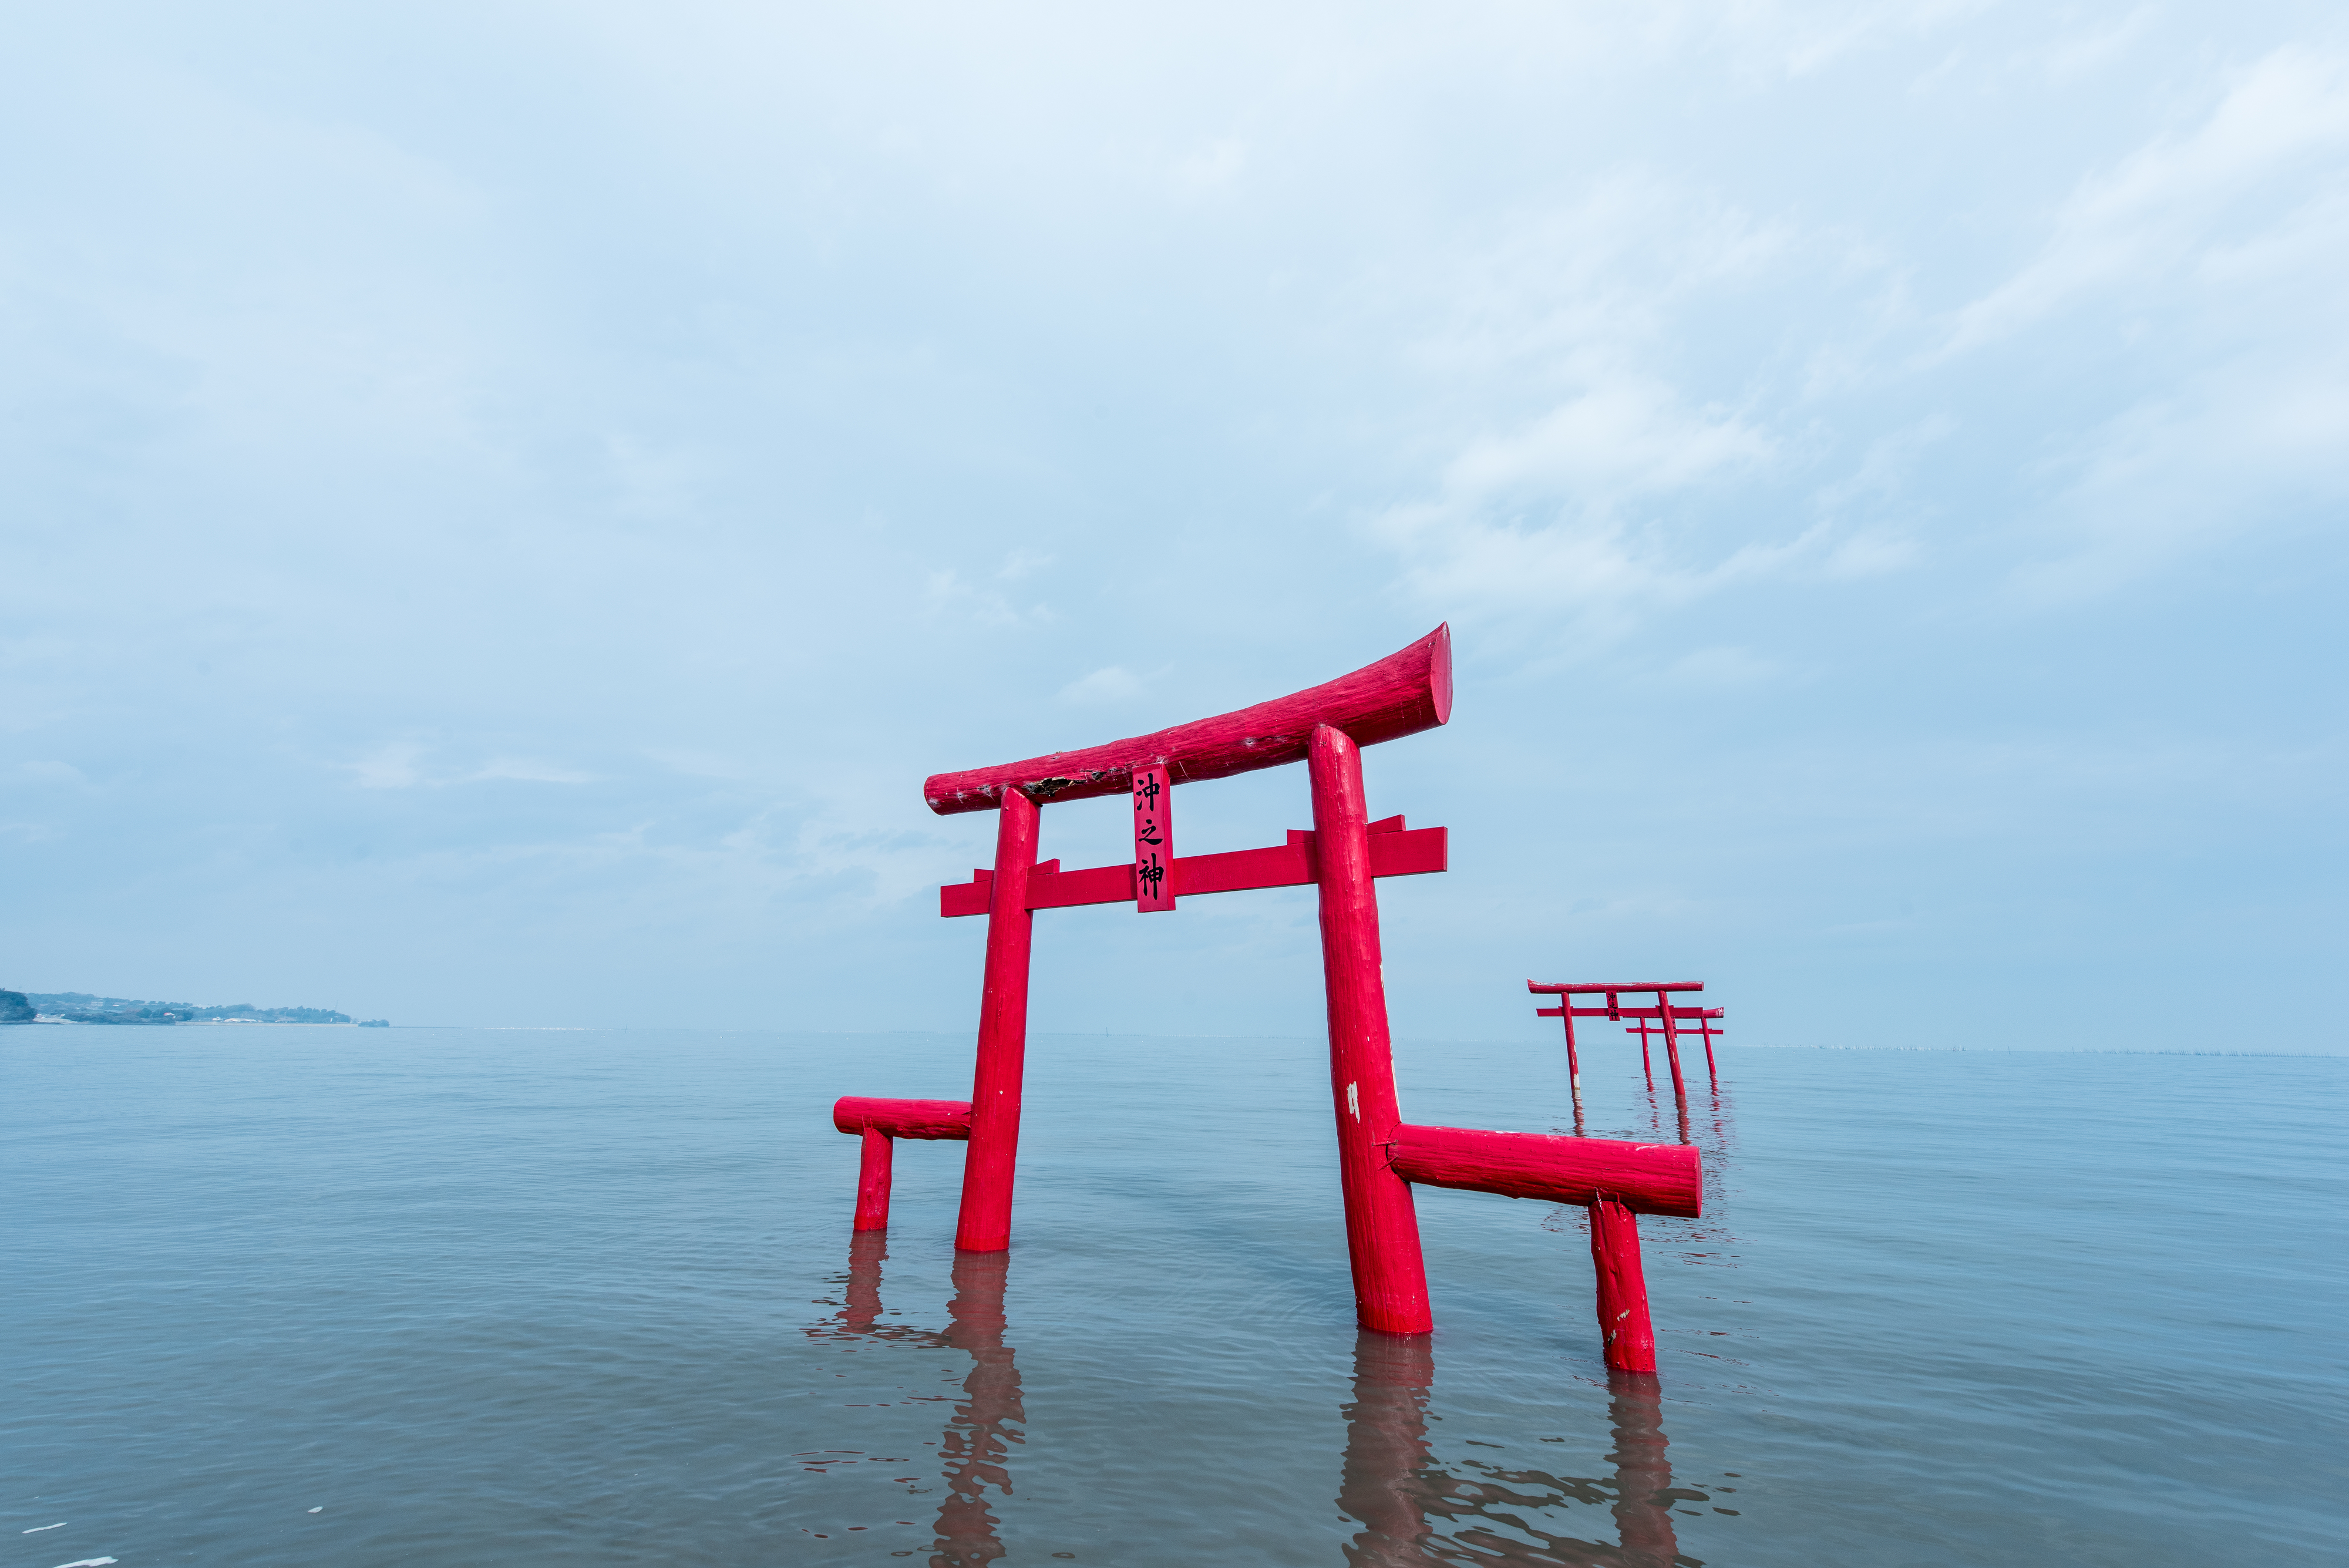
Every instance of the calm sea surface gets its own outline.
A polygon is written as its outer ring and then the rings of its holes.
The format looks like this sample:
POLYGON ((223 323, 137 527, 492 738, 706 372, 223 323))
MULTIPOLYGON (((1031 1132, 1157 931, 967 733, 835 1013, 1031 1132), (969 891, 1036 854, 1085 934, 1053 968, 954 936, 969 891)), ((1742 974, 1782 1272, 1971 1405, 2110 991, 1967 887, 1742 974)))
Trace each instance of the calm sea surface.
MULTIPOLYGON (((855 1144, 828 1127, 838 1094, 967 1096, 968 1044, 920 1035, 33 1028, 0 1031, 0 1179, 5 1224, 0 1565, 984 1563, 1135 1564, 2300 1564, 2345 1560, 2344 1125, 2349 1058, 1721 1049, 1722 1088, 1692 1094, 1686 1132, 1707 1155, 1708 1218, 1643 1221, 1661 1376, 1611 1386, 1599 1358, 1581 1211, 1458 1191, 1419 1192, 1438 1330, 1431 1344, 1358 1336, 1353 1325, 1319 1041, 1043 1036, 1033 1044, 1014 1251, 958 1266, 950 1244, 961 1145, 902 1144, 886 1248, 851 1246, 855 1144)), ((1539 1130, 1573 1127, 1561 1062, 1544 1044, 1400 1046, 1405 1113, 1415 1122, 1539 1130)), ((1650 1140, 1681 1135, 1624 1043, 1590 1050, 1586 1131, 1650 1140)))

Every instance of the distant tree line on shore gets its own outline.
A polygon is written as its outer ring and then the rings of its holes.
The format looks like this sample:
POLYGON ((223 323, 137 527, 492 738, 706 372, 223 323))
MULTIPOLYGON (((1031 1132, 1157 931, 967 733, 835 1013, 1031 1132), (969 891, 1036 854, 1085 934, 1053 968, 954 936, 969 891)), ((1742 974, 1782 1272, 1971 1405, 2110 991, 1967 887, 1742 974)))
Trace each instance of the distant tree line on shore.
MULTIPOLYGON (((190 1003, 103 997, 80 992, 35 993, 0 990, 0 1024, 34 1023, 38 1017, 88 1024, 167 1026, 183 1023, 244 1021, 268 1023, 349 1024, 355 1022, 345 1012, 309 1007, 260 1007, 248 1003, 201 1006, 190 1003)), ((363 1021, 360 1027, 389 1027, 386 1020, 363 1021)))

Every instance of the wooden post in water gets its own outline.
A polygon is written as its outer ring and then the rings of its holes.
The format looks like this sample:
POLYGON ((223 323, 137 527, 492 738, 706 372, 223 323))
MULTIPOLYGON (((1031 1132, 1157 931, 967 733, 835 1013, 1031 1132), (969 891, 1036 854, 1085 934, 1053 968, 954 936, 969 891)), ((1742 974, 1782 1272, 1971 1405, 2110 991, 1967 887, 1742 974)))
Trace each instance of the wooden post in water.
POLYGON ((1596 1196, 1589 1204, 1592 1258, 1597 1277, 1597 1308, 1607 1366, 1619 1371, 1650 1373, 1656 1370, 1655 1349, 1635 1215, 1630 1210, 1609 1196, 1596 1196))
POLYGON ((972 1091, 970 1147, 967 1159, 956 1240, 957 1250, 985 1252, 1009 1248, 1021 1103, 1033 917, 1026 897, 1040 832, 1038 806, 1023 790, 1007 787, 1000 794, 998 842, 985 950, 982 1002, 972 1091))
POLYGON ((1433 1330, 1411 1184, 1390 1169, 1386 1148, 1400 1123, 1383 985, 1374 880, 1371 870, 1367 813, 1358 747, 1344 732, 1322 724, 1311 733, 1308 759, 1313 813, 1332 1087, 1349 1250, 1361 1327, 1413 1335, 1433 1330))
POLYGON ((893 1141, 887 1134, 869 1126, 862 1130, 861 1159, 853 1231, 885 1231, 888 1221, 892 1183, 893 1141))
POLYGON ((1642 1051, 1643 1072, 1646 1076, 1647 1087, 1652 1091, 1654 1086, 1650 1049, 1651 1034, 1661 1032, 1644 1018, 1637 1018, 1633 1024, 1627 1026, 1626 1033, 1635 1033, 1640 1036, 1642 1051))
POLYGON ((1674 1026, 1674 1013, 1670 996, 1661 986, 1656 992, 1659 1014, 1667 1052, 1671 1075, 1676 1097, 1684 1099, 1686 1092, 1682 1065, 1677 1050, 1677 1038, 1674 1026))

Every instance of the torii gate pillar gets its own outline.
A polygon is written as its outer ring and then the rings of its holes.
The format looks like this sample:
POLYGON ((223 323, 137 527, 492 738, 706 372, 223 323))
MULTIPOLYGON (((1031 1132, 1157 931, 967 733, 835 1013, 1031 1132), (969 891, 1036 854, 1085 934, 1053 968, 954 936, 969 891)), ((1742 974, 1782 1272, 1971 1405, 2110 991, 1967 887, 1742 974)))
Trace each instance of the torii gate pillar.
POLYGON ((1332 1086, 1349 1248, 1360 1322, 1366 1328, 1398 1334, 1423 1334, 1433 1329, 1411 1185, 1390 1167, 1390 1150, 1401 1116, 1394 1089, 1375 888, 1371 867, 1367 814, 1359 749, 1344 732, 1322 724, 1311 732, 1308 756, 1317 860, 1332 1086))
POLYGON ((1009 1248, 1023 1081, 1033 914, 1028 904, 1029 883, 1039 839, 1039 808, 1025 792, 1015 788, 1002 791, 987 935, 969 1131, 956 1247, 967 1251, 999 1251, 1009 1248))

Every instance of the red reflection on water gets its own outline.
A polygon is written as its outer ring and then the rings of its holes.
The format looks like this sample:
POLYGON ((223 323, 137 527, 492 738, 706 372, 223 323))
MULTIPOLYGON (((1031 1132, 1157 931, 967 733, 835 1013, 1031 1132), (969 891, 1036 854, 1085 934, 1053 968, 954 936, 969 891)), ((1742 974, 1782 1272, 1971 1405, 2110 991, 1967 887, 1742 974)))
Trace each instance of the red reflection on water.
POLYGON ((1651 1374, 1609 1374, 1613 1518, 1619 1542, 1610 1543, 1554 1534, 1527 1524, 1523 1512, 1572 1501, 1591 1503, 1606 1499, 1604 1484, 1563 1479, 1537 1471, 1494 1469, 1474 1479, 1456 1476, 1435 1464, 1427 1438, 1426 1399, 1433 1378, 1433 1351, 1428 1340, 1363 1333, 1357 1339, 1353 1402, 1343 1407, 1348 1437, 1338 1501, 1340 1509, 1364 1526, 1343 1547, 1347 1563, 1364 1568, 1434 1568, 1438 1563, 1588 1565, 1591 1568, 1672 1568, 1679 1555, 1671 1504, 1685 1493, 1674 1490, 1661 1421, 1659 1383, 1651 1374), (1478 1525, 1501 1518, 1537 1540, 1537 1545, 1478 1525), (1462 1527, 1438 1542, 1434 1521, 1462 1527))
MULTIPOLYGON (((1362 1332, 1356 1340, 1352 1400, 1340 1410, 1348 1427, 1337 1503, 1362 1527, 1343 1547, 1346 1563, 1364 1568, 1435 1568, 1436 1564, 1571 1565, 1575 1568, 1672 1568, 1679 1562, 1672 1501, 1702 1494, 1674 1490, 1655 1376, 1609 1373, 1612 1481, 1472 1464, 1475 1476, 1457 1475, 1436 1464, 1428 1438, 1427 1404, 1435 1372, 1429 1339, 1362 1332), (1609 1505, 1619 1541, 1613 1543, 1548 1533, 1526 1518, 1570 1502, 1609 1505), (1488 1527, 1503 1521, 1537 1542, 1532 1544, 1488 1527)), ((1004 1343, 1009 1253, 956 1253, 948 1326, 942 1334, 881 1323, 881 1266, 886 1256, 885 1232, 854 1234, 843 1310, 811 1334, 887 1338, 961 1350, 974 1364, 939 1442, 947 1497, 938 1506, 930 1568, 973 1568, 1007 1556, 990 1495, 1011 1496, 1010 1445, 1024 1442, 1025 1414, 1014 1349, 1004 1343)))
POLYGON ((1433 1349, 1426 1336, 1395 1336, 1362 1331, 1357 1337, 1353 1401, 1343 1408, 1348 1435, 1338 1500, 1340 1510, 1365 1526, 1346 1546, 1347 1562, 1377 1568, 1433 1563, 1424 1547, 1431 1532, 1427 1518, 1433 1466, 1426 1438, 1426 1400, 1433 1376, 1433 1349))
POLYGON ((997 1520, 987 1501, 990 1488, 1009 1496, 1009 1445, 1023 1441, 1024 1411, 1013 1349, 1003 1344, 1008 1253, 957 1252, 952 1277, 957 1293, 947 1304, 950 1325, 942 1333, 882 1323, 882 1264, 886 1259, 886 1231, 853 1232, 843 1308, 828 1324, 806 1331, 812 1336, 842 1338, 862 1336, 962 1350, 975 1364, 939 1443, 947 1495, 938 1510, 932 1568, 958 1568, 994 1562, 1005 1555, 997 1520))
POLYGON ((957 1252, 952 1272, 957 1294, 947 1304, 952 1323, 942 1341, 969 1354, 975 1365, 964 1386, 966 1397, 947 1424, 940 1444, 948 1496, 939 1508, 934 1568, 957 1568, 992 1562, 1006 1553, 998 1535, 999 1522, 986 1501, 989 1487, 1009 1496, 1009 1444, 1025 1441, 1018 1428, 1026 1421, 1013 1349, 1002 1343, 1006 1324, 1003 1303, 1009 1252, 957 1252))

